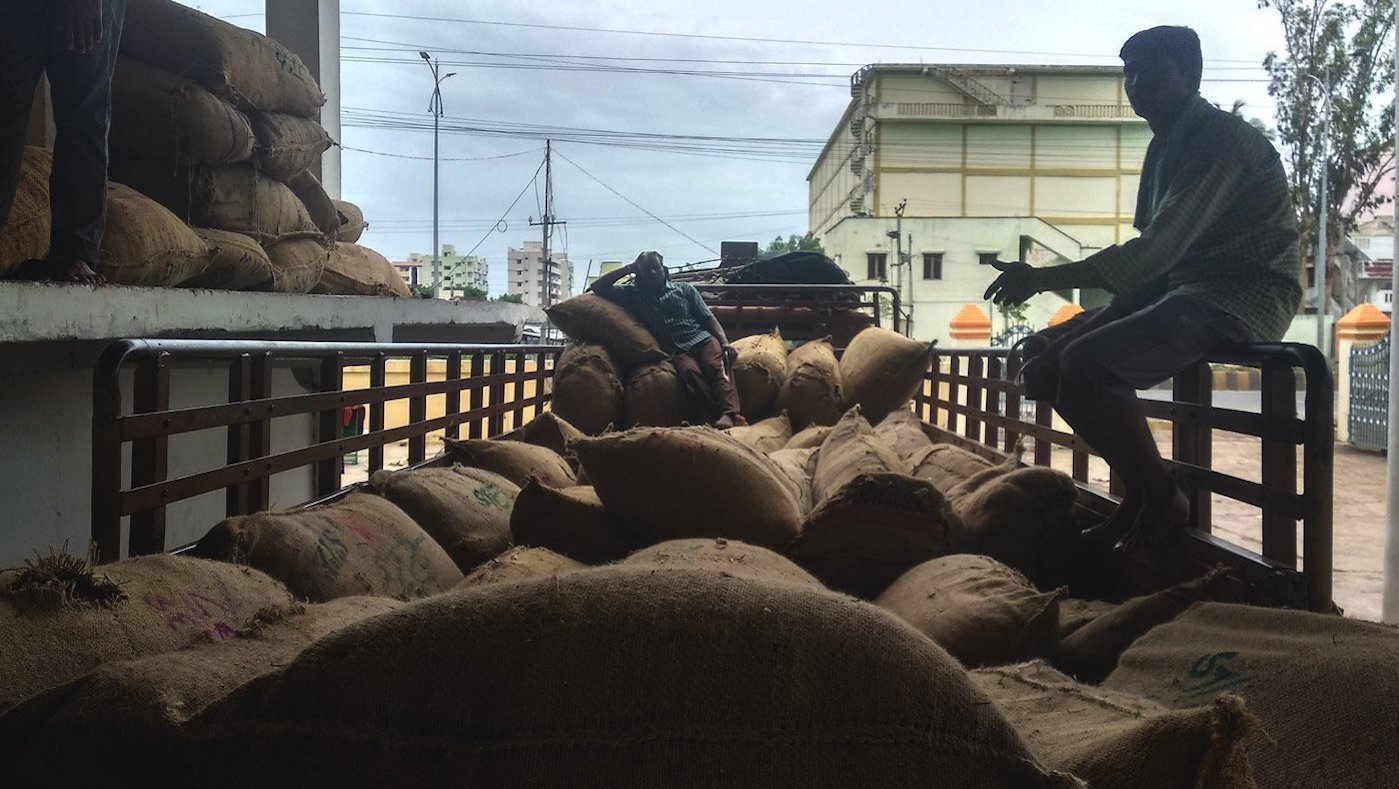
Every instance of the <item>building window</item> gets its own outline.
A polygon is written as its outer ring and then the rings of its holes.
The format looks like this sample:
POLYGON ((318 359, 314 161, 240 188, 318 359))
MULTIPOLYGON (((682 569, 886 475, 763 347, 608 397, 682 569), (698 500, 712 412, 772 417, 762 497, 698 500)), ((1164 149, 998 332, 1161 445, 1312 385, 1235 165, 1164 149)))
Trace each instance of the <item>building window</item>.
POLYGON ((867 253, 867 279, 883 281, 887 279, 887 253, 867 253))
POLYGON ((942 280, 943 253, 939 252, 933 253, 923 253, 923 279, 928 280, 942 280))
POLYGON ((982 265, 990 265, 998 261, 1000 256, 1000 252, 978 252, 978 262, 982 265))

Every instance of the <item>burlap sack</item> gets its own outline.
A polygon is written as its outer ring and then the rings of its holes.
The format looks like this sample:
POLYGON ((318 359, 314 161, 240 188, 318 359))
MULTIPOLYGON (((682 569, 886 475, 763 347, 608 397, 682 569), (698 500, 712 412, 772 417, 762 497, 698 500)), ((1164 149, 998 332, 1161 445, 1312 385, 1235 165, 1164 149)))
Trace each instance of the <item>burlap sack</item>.
POLYGON ((167 209, 131 188, 119 183, 109 183, 107 187, 107 213, 98 272, 111 284, 164 287, 177 285, 206 271, 213 256, 206 242, 167 209))
POLYGON ((821 426, 812 425, 794 434, 783 448, 790 449, 820 448, 834 426, 825 425, 821 426))
POLYGON ((552 579, 464 590, 421 602, 323 639, 281 671, 250 684, 198 717, 188 737, 205 786, 305 785, 342 787, 473 785, 496 787, 706 787, 727 786, 874 787, 957 786, 1009 789, 1080 786, 1064 774, 1047 775, 961 669, 931 642, 871 606, 792 584, 764 582, 705 571, 622 566, 581 571, 552 579))
POLYGON ((362 211, 356 204, 342 200, 332 200, 332 204, 336 208, 339 225, 335 233, 337 241, 348 243, 357 243, 368 226, 362 211))
POLYGON ((1020 665, 971 671, 972 683, 988 695, 1042 763, 1084 779, 1092 789, 1255 789, 1244 744, 1246 736, 1257 728, 1237 697, 1225 696, 1213 704, 1184 710, 1168 710, 1146 699, 1078 683, 1038 660, 1020 665))
POLYGON ((443 439, 448 458, 465 466, 483 469, 499 474, 518 486, 523 486, 531 477, 553 487, 567 487, 576 484, 576 476, 567 462, 555 452, 545 447, 522 442, 487 439, 443 439))
POLYGON ((201 228, 191 228, 207 245, 211 253, 211 259, 204 271, 180 283, 181 288, 206 288, 226 290, 247 290, 270 289, 274 275, 274 268, 266 251, 251 237, 235 232, 201 228))
POLYGON ((794 482, 798 490, 798 500, 804 512, 808 514, 813 505, 813 477, 816 464, 817 448, 784 448, 768 454, 773 463, 794 482))
POLYGON ((567 299, 547 309, 550 320, 571 339, 582 342, 602 344, 627 368, 664 360, 668 357, 647 329, 621 306, 590 292, 567 299))
POLYGON ((808 341, 787 355, 785 379, 779 394, 779 407, 787 412, 796 431, 811 425, 831 425, 838 421, 844 410, 844 397, 838 364, 829 338, 808 341))
POLYGON ((1240 694, 1268 736, 1250 737, 1248 751, 1260 788, 1389 787, 1399 772, 1399 718, 1394 715, 1395 698, 1399 698, 1399 634, 1395 628, 1327 615, 1217 603, 1199 603, 1174 620, 1151 630, 1122 655, 1117 669, 1105 680, 1104 688, 1145 696, 1173 708, 1198 706, 1221 694, 1240 694))
POLYGON ((1069 530, 1077 531, 1073 510, 1077 489, 1071 477, 1057 470, 1041 467, 1032 467, 1011 471, 972 493, 960 498, 948 497, 962 524, 956 545, 957 551, 988 555, 1037 578, 1042 572, 1047 543, 1069 530))
POLYGON ((250 624, 261 609, 293 602, 286 587, 261 572, 228 564, 178 556, 154 555, 97 567, 95 575, 88 573, 85 563, 72 557, 45 557, 0 589, 0 700, 0 712, 34 694, 82 676, 102 664, 172 651, 205 640, 219 645, 250 624))
POLYGON ((776 416, 762 420, 747 426, 729 428, 728 434, 764 453, 771 453, 785 447, 792 436, 792 425, 786 412, 782 412, 776 416))
POLYGON ((1065 595, 1060 591, 1039 593, 1021 573, 988 557, 958 554, 927 561, 899 577, 876 599, 876 604, 908 622, 943 647, 969 668, 1010 664, 1036 658, 1047 658, 1054 652, 1058 637, 1058 600, 1065 595))
POLYGON ((194 80, 217 95, 245 110, 282 111, 312 117, 326 101, 310 71, 295 54, 268 37, 233 25, 170 0, 128 0, 120 48, 121 54, 194 80))
POLYGON ((684 422, 688 410, 687 392, 674 367, 668 360, 639 366, 627 377, 625 400, 626 422, 633 426, 678 426, 684 422))
POLYGON ((562 417, 553 411, 546 411, 522 426, 500 436, 500 440, 514 440, 547 448, 558 454, 576 468, 576 458, 567 445, 575 439, 583 437, 583 433, 562 417))
POLYGON ((801 526, 802 511, 795 485, 763 453, 719 431, 705 427, 642 428, 574 442, 573 447, 602 501, 629 531, 650 543, 690 537, 723 537, 780 550, 796 536, 801 526))
POLYGON ((635 550, 640 544, 605 507, 591 486, 576 486, 556 489, 531 479, 521 490, 510 516, 510 532, 512 541, 519 546, 545 548, 588 565, 602 564, 620 559, 635 550))
POLYGON ((786 377, 787 351, 779 331, 775 329, 772 333, 745 337, 731 343, 738 355, 732 367, 733 382, 738 394, 743 415, 751 422, 764 419, 773 414, 777 406, 779 395, 786 377))
POLYGON ((244 684, 292 662, 300 652, 319 639, 366 618, 397 609, 403 604, 386 597, 351 597, 314 605, 288 604, 266 608, 233 638, 214 644, 197 644, 178 651, 106 664, 86 676, 33 697, 0 718, 0 738, 20 757, 10 761, 9 776, 16 786, 144 785, 193 786, 198 784, 179 756, 182 727, 191 717, 244 684))
POLYGON ((249 115, 255 139, 254 159, 262 173, 285 182, 314 166, 322 153, 332 145, 331 137, 316 120, 280 112, 253 112, 249 115))
POLYGON ((518 486, 498 474, 477 468, 455 466, 450 468, 426 468, 414 470, 376 472, 369 481, 369 490, 391 501, 406 513, 444 549, 464 574, 509 548, 511 511, 520 490, 518 486))
POLYGON ((1132 598, 1084 623, 1066 638, 1061 638, 1058 651, 1052 658, 1055 666, 1082 681, 1095 684, 1103 682, 1116 666, 1121 655, 1139 638, 1156 626, 1170 621, 1195 603, 1213 598, 1219 584, 1228 574, 1221 568, 1195 579, 1150 595, 1132 598))
POLYGON ((113 158, 110 167, 112 180, 128 185, 164 206, 190 225, 239 232, 253 237, 266 247, 288 239, 325 238, 302 202, 285 184, 260 174, 250 165, 242 164, 211 166, 179 166, 148 160, 113 158))
POLYGON ((25 145, 20 165, 19 180, 8 218, 0 222, 0 277, 7 275, 25 261, 44 257, 47 253, 51 234, 51 224, 49 183, 52 160, 52 150, 25 145))
POLYGON ((246 161, 252 157, 254 140, 252 127, 247 116, 190 79, 151 66, 128 57, 119 57, 113 78, 109 143, 111 152, 121 158, 137 157, 178 164, 222 164, 246 161))
POLYGON ((384 256, 374 250, 355 244, 335 242, 319 280, 313 288, 311 293, 340 295, 413 297, 402 276, 384 256))
POLYGON ((297 598, 321 603, 338 597, 371 594, 410 599, 445 591, 464 577, 449 555, 405 512, 386 499, 357 491, 334 503, 311 508, 231 517, 214 526, 198 543, 194 551, 200 556, 252 566, 284 582, 297 598))
POLYGON ((273 272, 271 291, 302 294, 312 292, 321 279, 330 262, 331 252, 320 239, 304 238, 295 238, 276 243, 266 248, 273 272))
POLYGON ((974 453, 951 444, 935 444, 916 453, 908 462, 909 473, 916 477, 930 481, 941 491, 949 492, 959 484, 981 472, 994 467, 995 463, 974 453))
POLYGON ((1105 601, 1067 597, 1059 601, 1060 613, 1060 643, 1062 644, 1067 637, 1098 617, 1115 609, 1120 604, 1105 601))
POLYGON ((1023 460, 1025 444, 1022 440, 1017 442, 1013 451, 1002 462, 978 472, 956 484, 947 493, 948 499, 955 505, 962 500, 1002 479, 1013 472, 1020 470, 1024 467, 1023 460))
POLYGON ((601 344, 570 344, 558 360, 555 367, 550 409, 586 435, 599 435, 611 426, 620 426, 623 418, 625 391, 610 353, 601 344))
POLYGON ((894 454, 876 435, 857 407, 849 410, 827 435, 821 446, 813 476, 813 505, 819 505, 838 494, 844 486, 862 474, 876 474, 899 473, 906 470, 894 454))
POLYGON ((336 236, 341 226, 340 213, 317 177, 309 170, 304 170, 287 181, 287 185, 306 208, 315 226, 323 233, 329 236, 336 236))
POLYGON ((889 413, 883 420, 872 426, 876 435, 897 457, 911 468, 912 460, 934 444, 922 427, 923 423, 910 409, 902 408, 889 413))
POLYGON ((541 547, 513 547, 496 557, 484 563, 457 585, 456 589, 463 589, 555 577, 586 568, 583 563, 541 547))
POLYGON ((860 404, 870 422, 878 424, 887 414, 905 407, 923 387, 925 376, 930 367, 932 346, 911 339, 889 329, 869 327, 857 334, 846 349, 840 361, 840 373, 847 405, 860 404))
POLYGON ((818 580, 786 558, 770 550, 738 541, 718 537, 667 541, 638 551, 627 557, 621 564, 690 569, 705 569, 741 577, 776 582, 794 583, 824 589, 818 580))

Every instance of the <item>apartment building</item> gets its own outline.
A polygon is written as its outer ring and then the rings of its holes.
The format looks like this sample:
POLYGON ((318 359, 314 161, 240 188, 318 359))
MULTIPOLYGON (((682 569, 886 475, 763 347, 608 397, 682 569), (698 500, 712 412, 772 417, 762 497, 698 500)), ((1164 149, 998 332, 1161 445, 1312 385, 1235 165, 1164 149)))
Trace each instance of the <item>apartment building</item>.
POLYGON ((544 259, 542 242, 526 241, 520 249, 508 248, 506 292, 522 294, 525 303, 539 307, 547 307, 573 295, 573 268, 566 254, 552 251, 548 262, 544 259))

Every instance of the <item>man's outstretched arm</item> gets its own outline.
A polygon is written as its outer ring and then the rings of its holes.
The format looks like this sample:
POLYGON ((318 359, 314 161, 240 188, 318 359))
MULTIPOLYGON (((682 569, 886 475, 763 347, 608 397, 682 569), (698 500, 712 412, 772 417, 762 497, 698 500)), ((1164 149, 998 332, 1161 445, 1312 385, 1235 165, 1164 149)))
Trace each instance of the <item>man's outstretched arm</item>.
POLYGON ((635 263, 621 267, 601 276, 589 286, 588 290, 602 296, 607 296, 618 281, 624 277, 635 273, 635 263))

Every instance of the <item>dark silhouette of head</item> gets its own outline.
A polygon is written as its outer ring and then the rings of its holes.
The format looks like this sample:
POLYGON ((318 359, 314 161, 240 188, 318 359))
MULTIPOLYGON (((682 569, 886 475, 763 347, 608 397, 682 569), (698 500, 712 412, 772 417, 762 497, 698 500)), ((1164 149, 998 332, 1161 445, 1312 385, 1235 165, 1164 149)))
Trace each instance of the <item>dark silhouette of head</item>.
POLYGON ((668 272, 663 262, 663 258, 658 252, 652 251, 640 253, 633 264, 636 270, 635 277, 637 285, 644 291, 652 293, 660 291, 665 285, 668 279, 668 272))
POLYGON ((1198 93, 1202 74, 1202 55, 1198 35, 1191 28, 1179 26, 1159 26, 1136 33, 1126 41, 1120 52, 1124 67, 1124 88, 1134 111, 1155 127, 1174 118, 1192 97, 1198 93))

